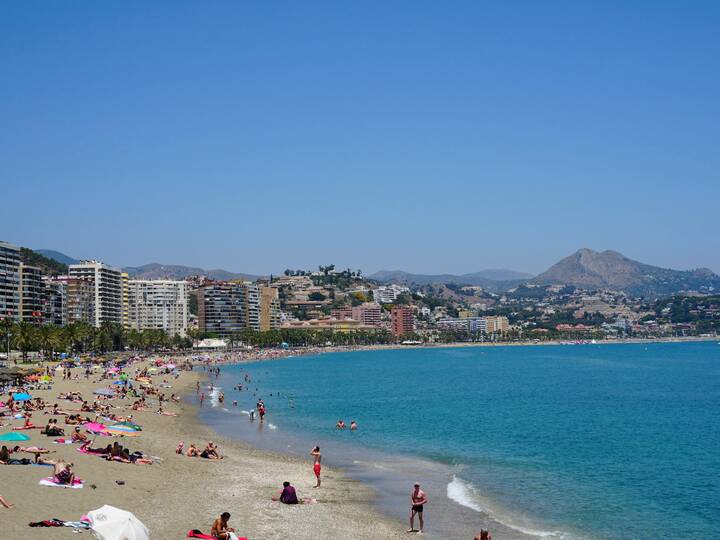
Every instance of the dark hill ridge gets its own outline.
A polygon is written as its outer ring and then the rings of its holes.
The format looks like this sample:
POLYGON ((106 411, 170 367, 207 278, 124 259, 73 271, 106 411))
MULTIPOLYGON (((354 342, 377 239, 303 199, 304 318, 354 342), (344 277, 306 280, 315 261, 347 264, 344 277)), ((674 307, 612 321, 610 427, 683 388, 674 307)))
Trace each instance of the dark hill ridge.
POLYGON ((165 265, 158 263, 151 263, 137 267, 126 267, 122 269, 129 274, 130 278, 139 279, 168 279, 181 280, 193 275, 203 275, 215 280, 231 280, 235 279, 256 280, 261 276, 241 273, 235 273, 220 269, 207 270, 199 267, 191 267, 179 265, 165 265))
POLYGON ((599 252, 588 249, 580 249, 575 253, 561 260, 546 271, 533 279, 531 283, 570 285, 587 289, 607 289, 623 291, 636 296, 656 297, 669 295, 684 291, 710 292, 720 290, 720 276, 705 268, 684 271, 661 268, 632 260, 617 252, 610 250, 599 252))
MULTIPOLYGON (((123 268, 123 271, 127 272, 131 278, 140 279, 170 279, 181 280, 192 275, 203 275, 216 280, 228 280, 235 279, 256 280, 259 276, 241 273, 235 273, 220 269, 208 270, 197 267, 189 267, 181 265, 165 265, 158 263, 152 263, 140 266, 123 268)), ((79 263, 81 261, 58 251, 45 249, 39 249, 34 251, 46 258, 67 265, 79 263)))

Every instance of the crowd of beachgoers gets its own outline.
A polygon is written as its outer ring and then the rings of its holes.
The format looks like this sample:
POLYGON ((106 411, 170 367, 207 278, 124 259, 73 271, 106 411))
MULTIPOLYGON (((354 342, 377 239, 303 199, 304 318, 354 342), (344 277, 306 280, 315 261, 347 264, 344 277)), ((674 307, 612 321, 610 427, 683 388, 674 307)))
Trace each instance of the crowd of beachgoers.
MULTIPOLYGON (((202 461, 220 463, 231 460, 236 470, 238 460, 259 458, 247 449, 225 461, 224 448, 208 436, 209 429, 194 422, 195 410, 181 401, 181 394, 192 382, 196 387, 206 375, 205 371, 192 371, 195 365, 211 366, 291 356, 298 353, 288 348, 178 356, 144 356, 124 354, 105 357, 79 357, 57 362, 38 364, 36 373, 0 386, 0 486, 0 507, 5 508, 4 526, 16 535, 23 534, 22 527, 62 527, 78 530, 94 529, 91 509, 106 502, 99 495, 114 483, 117 489, 126 484, 125 480, 108 481, 113 476, 133 477, 136 485, 147 484, 147 495, 161 483, 156 475, 155 484, 148 484, 144 474, 122 473, 117 467, 137 467, 147 471, 170 467, 186 470, 188 462, 202 461), (167 441, 187 428, 195 425, 199 442, 169 446, 167 441), (68 491, 95 492, 97 497, 81 495, 88 505, 77 511, 77 499, 61 495, 68 491), (29 519, 13 520, 13 513, 33 516, 29 519), (56 494, 48 498, 42 490, 52 491, 56 494)), ((221 508, 209 509, 199 527, 184 529, 182 536, 228 540, 240 537, 229 524, 230 512, 221 512, 221 508)), ((266 493, 268 503, 288 505, 317 503, 317 498, 298 496, 294 483, 278 478, 275 488, 266 493)), ((115 492, 108 495, 114 502, 121 501, 136 513, 143 507, 138 501, 115 492)), ((263 463, 256 471, 266 474, 264 478, 250 478, 256 483, 268 481, 274 466, 263 463)), ((176 534, 154 533, 151 538, 178 538, 176 534)), ((312 519, 297 521, 300 526, 312 529, 312 519)), ((261 518, 254 518, 256 531, 266 525, 261 518)), ((313 456, 313 472, 319 469, 319 456, 313 456)), ((229 441, 223 446, 236 450, 235 444, 229 441)), ((321 519, 316 525, 323 537, 321 519)), ((227 482, 223 472, 212 471, 218 475, 227 482)), ((305 349, 304 354, 322 352, 305 349)), ((280 532, 286 523, 276 526, 280 532)))
MULTIPOLYGON (((197 409, 182 398, 213 382, 207 376, 218 373, 223 365, 304 355, 354 350, 350 347, 312 347, 300 349, 260 349, 186 355, 142 355, 120 354, 104 357, 79 357, 38 365, 35 373, 0 386, 0 504, 11 518, 2 521, 15 537, 26 533, 24 527, 92 529, 99 538, 104 537, 94 529, 92 508, 111 502, 137 514, 153 530, 163 526, 163 516, 146 508, 162 484, 176 484, 176 489, 162 491, 164 499, 181 509, 178 530, 154 532, 152 538, 190 537, 229 540, 243 537, 231 527, 229 509, 237 508, 242 518, 242 534, 260 538, 283 538, 291 531, 294 538, 335 538, 348 522, 357 530, 347 538, 395 538, 403 530, 396 521, 375 514, 370 490, 342 479, 341 475, 324 468, 319 446, 310 451, 305 465, 292 458, 266 455, 235 442, 225 440, 197 421, 197 409), (233 481, 241 480, 247 499, 219 499, 203 496, 210 487, 227 492, 233 481), (303 514, 284 516, 268 505, 308 507, 303 514), (322 487, 323 498, 301 496, 298 491, 322 487), (198 468, 199 462, 213 463, 225 470, 198 468), (325 500, 335 503, 332 510, 323 508, 325 500), (127 484, 143 491, 120 490, 127 484), (364 516, 372 516, 370 525, 366 525, 364 516)), ((421 518, 426 497, 418 485, 411 493, 411 530, 416 532, 412 519, 421 518)), ((261 422, 266 410, 261 400, 257 406, 261 422)), ((148 535, 148 527, 136 520, 148 535)))

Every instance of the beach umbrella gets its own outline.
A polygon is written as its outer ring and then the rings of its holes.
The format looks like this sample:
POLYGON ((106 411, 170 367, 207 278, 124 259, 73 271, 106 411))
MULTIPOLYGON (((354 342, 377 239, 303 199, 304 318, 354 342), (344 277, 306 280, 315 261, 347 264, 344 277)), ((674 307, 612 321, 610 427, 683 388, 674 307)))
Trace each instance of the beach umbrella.
POLYGON ((103 424, 95 422, 89 422, 83 425, 83 427, 88 431, 95 433, 100 433, 107 427, 103 424))
POLYGON ((111 426, 105 428, 101 433, 106 433, 111 435, 122 436, 140 436, 137 430, 131 427, 127 426, 111 426))
POLYGON ((87 513, 91 523, 91 529, 99 540, 150 540, 149 531, 146 526, 131 513, 106 504, 105 506, 87 513))
POLYGON ((19 392, 21 393, 17 393, 13 394, 13 400, 16 401, 27 401, 33 398, 32 397, 31 395, 25 392, 19 392))
POLYGON ((111 390, 102 388, 94 391, 93 394, 97 395, 110 397, 114 396, 114 392, 111 390))
POLYGON ((8 432, 0 436, 0 441, 25 441, 30 440, 30 437, 24 434, 16 432, 8 432))

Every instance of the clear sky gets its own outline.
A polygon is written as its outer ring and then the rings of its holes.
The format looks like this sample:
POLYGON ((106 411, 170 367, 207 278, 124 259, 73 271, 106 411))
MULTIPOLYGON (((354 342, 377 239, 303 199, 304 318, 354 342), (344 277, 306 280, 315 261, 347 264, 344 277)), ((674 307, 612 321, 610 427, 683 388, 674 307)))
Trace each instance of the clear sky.
POLYGON ((340 267, 458 273, 501 267, 536 273, 581 247, 616 250, 642 262, 681 269, 706 266, 720 273, 720 2, 605 1, 493 2, 472 1, 258 2, 34 2, 26 0, 0 3, 0 239, 35 248, 57 249, 75 257, 99 258, 120 266, 157 262, 261 273, 333 263, 340 267))

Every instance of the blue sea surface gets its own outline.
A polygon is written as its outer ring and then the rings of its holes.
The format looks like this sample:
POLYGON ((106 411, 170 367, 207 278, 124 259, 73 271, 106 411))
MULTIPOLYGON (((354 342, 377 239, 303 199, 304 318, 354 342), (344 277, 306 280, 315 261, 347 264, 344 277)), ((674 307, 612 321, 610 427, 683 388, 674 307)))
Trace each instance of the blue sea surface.
MULTIPOLYGON (((417 459, 411 474, 422 475, 424 463, 437 465, 442 483, 442 495, 464 511, 488 516, 515 531, 556 538, 618 538, 651 539, 666 535, 688 539, 720 539, 720 345, 714 342, 688 343, 406 349, 339 353, 225 367, 215 382, 227 396, 224 406, 204 413, 206 420, 252 441, 271 436, 292 450, 314 441, 333 451, 335 464, 357 465, 365 454, 417 459), (241 412, 253 408, 257 397, 264 398, 269 413, 264 428, 247 431, 248 419, 241 412), (334 427, 339 418, 358 421, 358 432, 338 432, 334 427), (247 372, 251 376, 250 391, 233 390, 247 372)), ((436 529, 441 537, 453 535, 436 529)))

